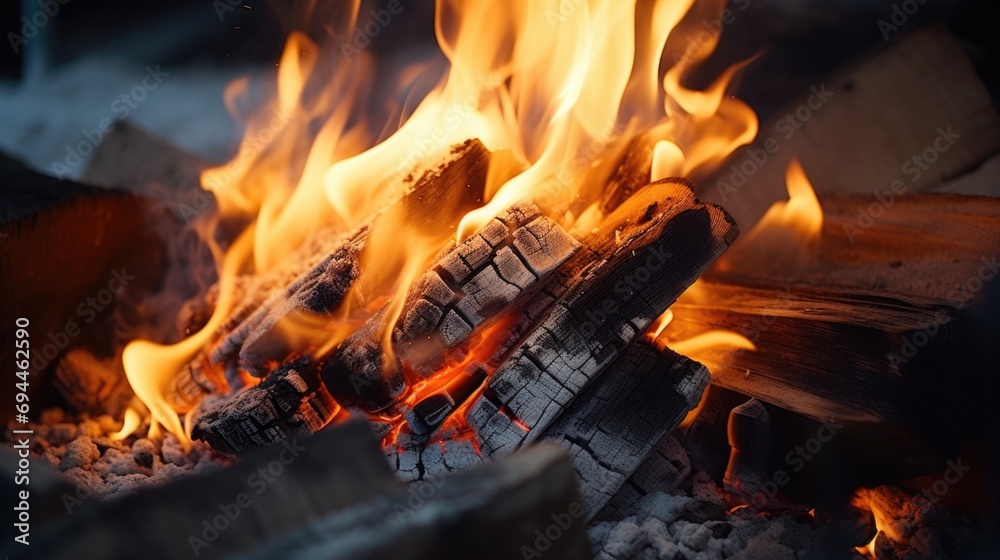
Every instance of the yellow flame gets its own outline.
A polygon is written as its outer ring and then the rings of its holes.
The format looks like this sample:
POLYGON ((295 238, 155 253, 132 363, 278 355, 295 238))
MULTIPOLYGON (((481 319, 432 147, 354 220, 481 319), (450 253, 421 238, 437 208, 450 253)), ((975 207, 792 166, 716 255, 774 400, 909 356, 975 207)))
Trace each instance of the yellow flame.
POLYGON ((122 428, 119 431, 108 436, 113 441, 120 441, 133 434, 139 426, 141 422, 141 418, 138 412, 134 408, 130 407, 125 411, 122 428))
POLYGON ((674 316, 671 309, 668 309, 654 321, 649 330, 651 338, 658 339, 662 333, 672 321, 674 316))
POLYGON ((756 347, 753 342, 738 333, 722 330, 712 330, 681 341, 673 342, 668 345, 675 352, 696 359, 698 355, 708 349, 720 347, 756 351, 756 347))
POLYGON ((786 187, 789 198, 786 202, 780 201, 773 204, 748 237, 748 241, 756 236, 760 230, 778 230, 793 234, 801 241, 808 243, 819 239, 823 225, 823 211, 812 185, 798 159, 792 157, 786 171, 786 187))
POLYGON ((233 288, 236 275, 250 254, 253 228, 249 228, 239 237, 224 257, 220 279, 220 296, 212 316, 204 328, 188 338, 174 345, 164 345, 137 339, 126 346, 122 357, 127 379, 136 394, 149 409, 152 416, 151 435, 156 434, 157 426, 161 425, 182 442, 189 442, 178 415, 168 403, 164 395, 169 382, 205 345, 226 317, 233 304, 233 288))
MULTIPOLYGON (((726 94, 741 65, 727 69, 704 92, 682 85, 683 79, 715 49, 717 37, 692 57, 662 71, 665 49, 687 14, 694 18, 694 0, 646 2, 610 0, 511 0, 500 11, 491 2, 436 1, 434 35, 449 66, 439 70, 432 61, 420 61, 394 73, 388 87, 398 93, 398 105, 369 107, 379 68, 373 54, 360 49, 350 61, 297 31, 289 36, 275 75, 263 81, 273 89, 273 99, 258 104, 259 79, 236 80, 225 92, 226 107, 245 122, 244 136, 233 160, 202 173, 201 182, 218 200, 219 216, 202 231, 205 240, 234 238, 215 234, 247 228, 219 262, 222 296, 207 327, 175 346, 135 340, 122 356, 130 384, 152 414, 151 434, 163 427, 185 441, 178 417, 162 395, 168 380, 206 344, 232 305, 232 283, 237 270, 258 273, 274 268, 321 227, 344 233, 355 230, 401 198, 420 174, 436 166, 454 145, 475 137, 494 153, 482 206, 467 213, 449 218, 447 239, 427 234, 403 218, 390 224, 389 242, 372 240, 363 252, 354 291, 333 318, 280 327, 298 342, 320 340, 320 351, 329 351, 379 305, 389 301, 387 327, 399 313, 407 289, 449 239, 464 240, 522 195, 531 198, 552 218, 573 232, 586 232, 601 221, 600 195, 626 145, 637 133, 646 131, 655 145, 651 175, 702 176, 757 134, 757 119, 750 107, 726 94)), ((327 22, 334 30, 354 30, 360 3, 355 0, 341 10, 344 21, 327 22)))

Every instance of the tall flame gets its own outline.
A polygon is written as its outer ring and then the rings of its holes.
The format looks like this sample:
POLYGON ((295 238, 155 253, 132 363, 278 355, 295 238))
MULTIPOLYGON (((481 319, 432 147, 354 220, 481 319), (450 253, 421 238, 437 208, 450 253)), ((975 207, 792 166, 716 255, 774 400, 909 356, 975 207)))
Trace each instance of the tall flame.
MULTIPOLYGON (((242 143, 232 161, 202 173, 202 185, 218 199, 219 214, 205 226, 204 237, 212 243, 225 231, 246 229, 217 261, 221 264, 221 298, 207 327, 171 347, 141 340, 127 346, 123 359, 130 383, 160 425, 182 438, 181 422, 162 394, 167 382, 211 337, 232 305, 232 283, 237 273, 259 273, 275 266, 321 227, 350 232, 405 193, 416 175, 436 165, 453 145, 476 137, 495 154, 483 205, 450 223, 456 240, 465 239, 519 196, 531 196, 548 215, 570 229, 599 221, 599 200, 616 158, 635 135, 645 131, 655 143, 651 175, 655 179, 665 174, 695 177, 705 174, 757 134, 757 120, 750 107, 725 94, 741 65, 728 69, 702 92, 683 85, 689 72, 712 53, 718 39, 663 72, 667 43, 695 4, 694 0, 646 2, 610 0, 511 0, 499 11, 493 3, 437 0, 434 23, 436 40, 449 66, 429 90, 423 82, 436 76, 432 62, 420 61, 397 73, 395 85, 402 101, 390 111, 368 105, 380 61, 362 50, 348 61, 333 43, 316 43, 302 32, 290 35, 275 76, 273 98, 250 113, 242 143)), ((367 247, 362 257, 360 284, 384 287, 381 293, 366 294, 366 301, 389 301, 389 325, 401 309, 401 297, 442 247, 440 239, 428 239, 406 222, 394 224, 393 246, 367 247)), ((227 105, 234 114, 246 114, 261 84, 247 78, 233 83, 226 93, 227 105)), ((360 3, 354 1, 332 28, 346 41, 356 26, 360 3)), ((358 320, 352 309, 344 308, 331 328, 339 341, 358 320)))

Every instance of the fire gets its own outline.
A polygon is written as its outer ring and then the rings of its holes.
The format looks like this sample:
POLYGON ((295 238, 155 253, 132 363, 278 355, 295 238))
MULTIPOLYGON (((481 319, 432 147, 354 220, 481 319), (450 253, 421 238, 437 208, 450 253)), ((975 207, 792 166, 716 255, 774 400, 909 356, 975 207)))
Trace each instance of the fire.
POLYGON ((777 238, 781 237, 787 241, 789 233, 801 245, 810 246, 818 240, 822 231, 824 221, 823 212, 814 188, 798 159, 794 158, 789 161, 785 176, 788 200, 776 202, 771 206, 757 225, 746 237, 743 243, 749 246, 771 241, 778 242, 777 238))
POLYGON ((875 493, 865 488, 859 488, 852 499, 851 504, 860 509, 872 512, 874 519, 876 531, 875 535, 869 543, 862 547, 855 548, 858 552, 873 560, 877 558, 876 543, 880 535, 884 534, 895 542, 903 541, 905 537, 899 529, 899 524, 892 522, 891 512, 885 510, 887 504, 881 500, 877 499, 875 493))
MULTIPOLYGON (((588 232, 600 219, 599 198, 618 156, 635 134, 646 133, 655 144, 651 176, 702 177, 757 134, 757 119, 751 108, 726 93, 741 64, 727 70, 702 92, 682 83, 691 70, 710 55, 719 38, 662 72, 666 45, 696 1, 623 2, 606 0, 572 3, 556 0, 514 0, 498 10, 490 3, 437 0, 434 33, 448 68, 439 74, 433 61, 416 62, 399 73, 394 85, 400 101, 394 109, 368 106, 380 61, 362 50, 347 61, 335 44, 358 25, 359 1, 340 7, 331 42, 318 43, 304 33, 293 33, 288 39, 273 82, 273 98, 262 106, 249 103, 260 86, 253 78, 235 81, 226 92, 227 108, 247 123, 242 143, 232 161, 202 173, 202 185, 217 197, 219 212, 201 223, 203 238, 213 247, 242 229, 243 233, 225 251, 217 250, 222 295, 206 328, 173 346, 138 339, 127 346, 123 359, 129 381, 157 424, 185 440, 181 422, 163 396, 168 380, 207 343, 233 305, 232 284, 236 275, 260 273, 273 268, 322 227, 347 235, 396 202, 422 172, 434 167, 454 145, 475 137, 494 153, 482 206, 443 225, 444 237, 403 218, 390 222, 391 235, 364 248, 360 278, 335 318, 295 328, 298 344, 322 342, 321 352, 329 352, 383 301, 392 326, 408 289, 447 243, 465 239, 517 198, 527 195, 567 231, 588 232), (429 90, 424 83, 435 75, 441 77, 429 90)), ((687 344, 742 344, 728 334, 687 344)), ((392 357, 392 347, 385 341, 385 357, 392 357)))
POLYGON ((141 419, 139 414, 135 408, 130 407, 125 411, 122 429, 115 433, 108 436, 113 441, 120 441, 131 435, 139 426, 141 422, 141 419))

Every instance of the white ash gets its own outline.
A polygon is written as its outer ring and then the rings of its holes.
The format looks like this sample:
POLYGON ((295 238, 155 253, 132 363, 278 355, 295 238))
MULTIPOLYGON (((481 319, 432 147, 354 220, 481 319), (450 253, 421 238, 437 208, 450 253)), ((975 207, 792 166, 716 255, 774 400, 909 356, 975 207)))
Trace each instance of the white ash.
POLYGON ((727 558, 741 560, 770 559, 774 560, 812 558, 817 539, 817 525, 789 515, 773 516, 758 515, 748 509, 740 509, 727 514, 725 498, 716 484, 705 473, 697 473, 690 481, 689 490, 657 491, 648 494, 621 512, 621 519, 601 521, 592 526, 589 532, 596 560, 668 559, 673 560, 710 560, 727 558))
POLYGON ((230 460, 217 453, 203 442, 194 441, 187 452, 175 436, 169 434, 155 438, 147 438, 148 424, 141 427, 135 433, 121 441, 113 441, 109 436, 121 429, 121 423, 108 415, 92 418, 85 416, 72 418, 59 408, 44 411, 39 422, 26 425, 9 423, 4 435, 6 443, 13 442, 13 429, 32 429, 31 451, 35 457, 45 461, 90 495, 98 499, 111 498, 131 493, 143 486, 163 484, 178 478, 227 464, 230 460))

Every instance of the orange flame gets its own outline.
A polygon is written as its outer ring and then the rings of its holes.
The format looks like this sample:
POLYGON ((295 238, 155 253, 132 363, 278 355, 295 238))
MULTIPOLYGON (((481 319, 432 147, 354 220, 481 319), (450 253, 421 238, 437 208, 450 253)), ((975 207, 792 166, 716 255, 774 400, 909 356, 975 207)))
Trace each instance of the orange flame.
MULTIPOLYGON (((206 344, 232 305, 232 286, 236 273, 259 273, 277 265, 321 227, 350 232, 405 194, 414 177, 437 164, 453 145, 477 137, 494 155, 483 205, 448 224, 458 240, 468 237, 517 198, 527 195, 569 231, 586 231, 601 219, 598 201, 618 156, 635 134, 646 130, 655 142, 651 176, 708 174, 738 147, 754 139, 758 121, 750 107, 725 94, 742 64, 728 69, 703 92, 682 85, 684 77, 711 53, 718 39, 663 73, 660 66, 668 40, 694 5, 694 0, 646 2, 607 0, 568 3, 563 0, 512 0, 499 11, 491 3, 437 0, 434 24, 437 43, 450 65, 435 86, 420 98, 409 99, 412 86, 429 74, 430 63, 419 62, 399 72, 396 85, 404 102, 387 113, 396 118, 381 126, 366 107, 379 62, 362 51, 346 64, 336 48, 313 42, 302 32, 289 37, 274 79, 274 99, 251 111, 240 147, 231 162, 205 171, 200 181, 217 199, 220 219, 206 226, 203 237, 212 244, 223 222, 230 232, 244 226, 244 234, 215 260, 220 264, 221 298, 206 328, 174 346, 136 340, 127 347, 123 359, 130 384, 153 415, 152 432, 161 425, 184 441, 180 420, 163 396, 167 381, 206 344)), ((393 223, 394 243, 364 250, 358 284, 379 289, 349 301, 370 313, 373 301, 388 302, 388 326, 400 312, 405 292, 442 248, 441 239, 424 237, 410 223, 393 223)), ((358 325, 361 310, 345 305, 331 323, 304 326, 305 330, 319 330, 327 350, 358 325)), ((257 81, 243 78, 226 91, 227 105, 234 114, 246 114, 257 81)), ((341 31, 355 27, 359 2, 342 11, 347 21, 330 22, 341 31)))
POLYGON ((801 243, 810 244, 818 240, 822 230, 824 219, 822 209, 814 189, 798 159, 792 158, 786 171, 786 187, 789 198, 787 202, 777 201, 771 206, 757 225, 747 237, 745 242, 749 244, 766 232, 792 233, 801 243))

